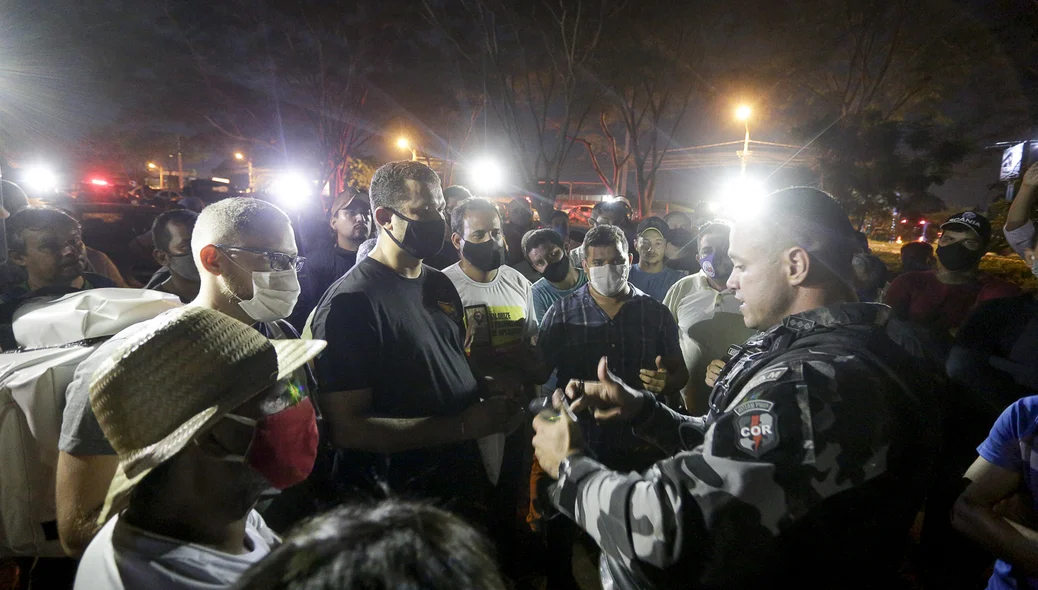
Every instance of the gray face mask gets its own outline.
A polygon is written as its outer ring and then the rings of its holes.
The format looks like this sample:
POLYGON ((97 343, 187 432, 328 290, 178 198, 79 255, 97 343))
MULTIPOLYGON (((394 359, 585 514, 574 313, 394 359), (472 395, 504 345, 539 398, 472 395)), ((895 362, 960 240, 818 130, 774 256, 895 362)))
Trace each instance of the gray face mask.
POLYGON ((185 279, 194 282, 200 282, 200 275, 193 259, 193 254, 187 254, 183 255, 170 255, 169 267, 172 272, 185 279))

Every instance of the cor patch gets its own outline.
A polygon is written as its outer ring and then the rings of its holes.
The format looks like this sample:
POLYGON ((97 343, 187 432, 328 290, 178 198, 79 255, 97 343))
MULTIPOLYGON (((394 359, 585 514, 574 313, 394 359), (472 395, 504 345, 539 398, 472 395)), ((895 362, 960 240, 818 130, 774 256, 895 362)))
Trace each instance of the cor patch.
POLYGON ((779 437, 776 413, 772 413, 773 402, 762 400, 754 400, 741 404, 733 410, 736 415, 734 422, 735 427, 736 447, 740 450, 757 459, 777 446, 779 442, 779 437))

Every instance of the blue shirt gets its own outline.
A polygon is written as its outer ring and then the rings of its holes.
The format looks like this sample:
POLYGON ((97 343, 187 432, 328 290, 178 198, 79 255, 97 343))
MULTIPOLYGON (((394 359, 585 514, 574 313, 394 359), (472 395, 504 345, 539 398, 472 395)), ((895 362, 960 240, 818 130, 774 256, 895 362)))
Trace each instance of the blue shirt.
MULTIPOLYGON (((980 457, 997 466, 1020 473, 1023 482, 1030 493, 1032 501, 1032 509, 1038 509, 1038 453, 1035 448, 1035 436, 1038 431, 1038 396, 1030 396, 1019 400, 1006 409, 992 427, 989 436, 977 449, 980 457)), ((1013 571, 1013 565, 997 559, 988 586, 990 590, 1013 590, 1020 587, 1038 588, 1038 579, 1024 577, 1021 573, 1013 571), (1018 586, 1018 579, 1027 582, 1026 586, 1018 586)))
POLYGON ((569 289, 560 290, 542 277, 532 284, 532 295, 536 319, 540 322, 549 308, 557 301, 575 292, 588 282, 587 278, 584 272, 579 267, 577 268, 578 276, 577 281, 574 286, 569 289))
MULTIPOLYGON (((642 389, 640 369, 656 370, 656 356, 681 358, 677 325, 668 309, 642 291, 632 287, 632 295, 611 320, 590 295, 588 284, 571 294, 554 303, 543 317, 537 343, 545 360, 557 371, 558 383, 561 387, 572 379, 597 380, 597 367, 602 356, 607 357, 610 370, 630 386, 642 389)), ((588 446, 605 465, 618 470, 644 469, 651 465, 654 448, 647 453, 640 452, 647 444, 634 437, 629 426, 625 428, 618 424, 598 424, 581 415, 581 426, 587 437, 588 446)))
POLYGON ((641 270, 638 264, 634 264, 631 268, 629 278, 629 282, 636 287, 656 300, 662 302, 671 286, 684 276, 681 272, 665 266, 660 272, 654 273, 648 273, 641 270))

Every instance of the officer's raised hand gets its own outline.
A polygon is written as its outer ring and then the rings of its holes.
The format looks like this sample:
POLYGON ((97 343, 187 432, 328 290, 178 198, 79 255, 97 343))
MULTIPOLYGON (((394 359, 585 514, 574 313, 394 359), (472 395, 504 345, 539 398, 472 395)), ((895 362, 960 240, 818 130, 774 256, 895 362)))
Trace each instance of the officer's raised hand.
MULTIPOLYGON (((629 420, 641 410, 645 396, 650 394, 629 387, 608 369, 607 357, 601 357, 598 367, 598 381, 582 381, 572 380, 566 386, 565 394, 572 402, 571 408, 575 413, 589 409, 597 421, 606 422, 616 420, 629 420)), ((561 406, 560 393, 558 390, 554 400, 556 407, 561 406)))
POLYGON ((533 440, 534 454, 542 469, 553 479, 558 479, 560 464, 567 458, 582 451, 584 447, 584 443, 579 425, 570 418, 568 412, 563 411, 556 414, 546 410, 536 416, 533 422, 535 433, 533 440))

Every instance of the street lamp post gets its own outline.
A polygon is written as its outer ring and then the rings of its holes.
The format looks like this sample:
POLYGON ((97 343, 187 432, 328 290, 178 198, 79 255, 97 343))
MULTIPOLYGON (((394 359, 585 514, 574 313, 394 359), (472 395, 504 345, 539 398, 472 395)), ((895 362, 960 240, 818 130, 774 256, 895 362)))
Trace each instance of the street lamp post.
POLYGON ((396 143, 397 147, 404 150, 409 150, 411 153, 412 161, 417 161, 417 152, 416 148, 412 146, 409 140, 405 137, 400 137, 396 143))
POLYGON ((253 164, 251 158, 246 158, 242 152, 235 152, 234 158, 239 161, 245 161, 247 165, 248 183, 247 190, 251 191, 253 182, 253 164))
POLYGON ((736 108, 735 115, 737 120, 744 122, 745 128, 745 135, 743 149, 738 154, 741 161, 741 176, 745 176, 746 166, 750 153, 749 146, 750 136, 749 132, 748 121, 752 114, 752 110, 750 106, 746 105, 742 105, 736 108))
POLYGON ((165 188, 164 177, 164 171, 163 167, 154 163, 150 162, 147 163, 147 167, 152 170, 157 170, 159 174, 159 190, 165 188))

